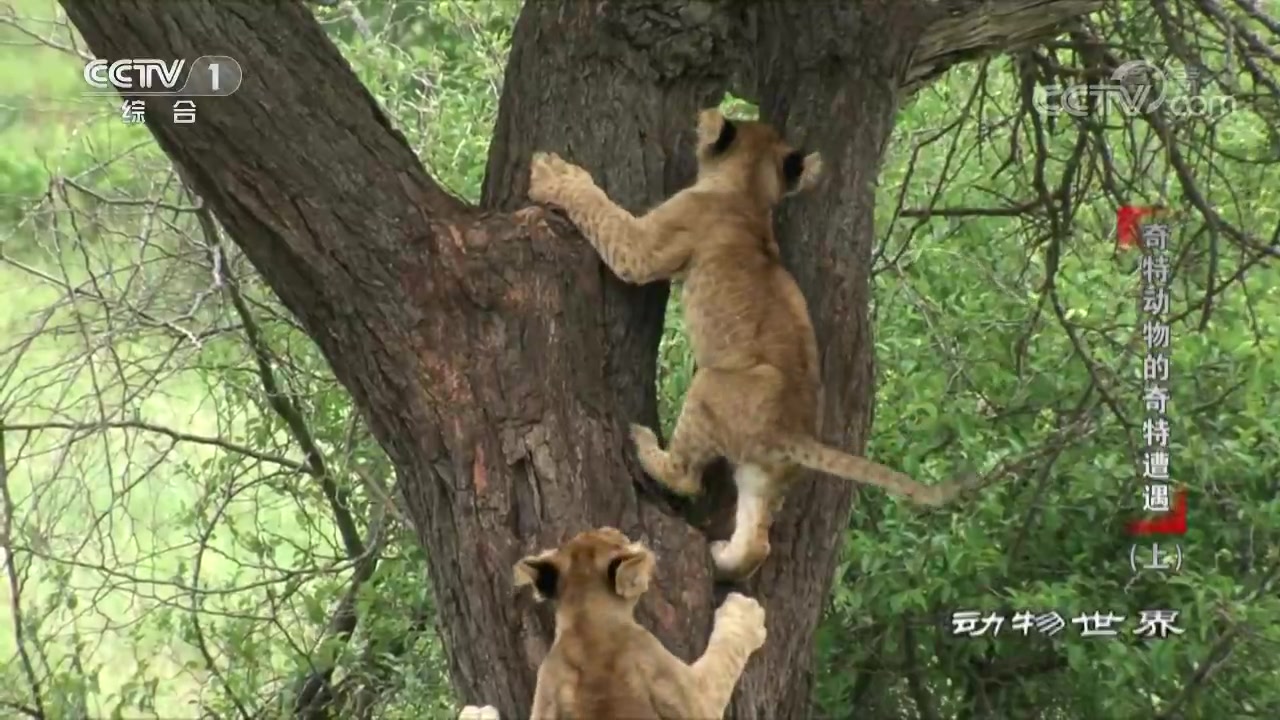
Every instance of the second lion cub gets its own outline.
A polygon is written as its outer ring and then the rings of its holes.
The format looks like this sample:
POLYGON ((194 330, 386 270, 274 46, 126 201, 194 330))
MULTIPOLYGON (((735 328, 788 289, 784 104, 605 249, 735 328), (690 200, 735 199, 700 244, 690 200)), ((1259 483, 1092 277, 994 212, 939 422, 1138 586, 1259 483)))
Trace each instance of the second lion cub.
POLYGON ((822 444, 816 437, 821 385, 817 345, 804 296, 782 261, 772 227, 772 210, 785 195, 811 188, 821 176, 821 157, 791 148, 774 128, 764 123, 728 120, 717 109, 700 112, 697 127, 697 178, 694 184, 639 218, 612 202, 586 171, 552 154, 537 153, 532 162, 529 197, 561 207, 618 278, 637 285, 668 278, 683 278, 682 303, 697 368, 668 447, 664 452, 650 428, 631 426, 641 464, 649 475, 679 494, 699 493, 703 468, 719 455, 733 463, 738 502, 733 538, 711 545, 717 570, 724 579, 742 579, 753 574, 770 552, 768 536, 773 517, 801 466, 880 487, 926 505, 941 505, 960 491, 959 484, 925 485, 887 467, 822 444))

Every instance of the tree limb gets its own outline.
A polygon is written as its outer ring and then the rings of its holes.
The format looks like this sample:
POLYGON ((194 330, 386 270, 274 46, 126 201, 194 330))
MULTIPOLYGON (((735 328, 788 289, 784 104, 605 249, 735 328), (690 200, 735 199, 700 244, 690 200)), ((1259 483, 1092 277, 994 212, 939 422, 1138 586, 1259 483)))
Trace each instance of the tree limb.
POLYGON ((0 548, 4 553, 4 565, 8 582, 9 601, 14 633, 14 644, 30 689, 33 706, 29 708, 15 706, 33 718, 44 720, 46 715, 42 697, 43 693, 41 682, 35 671, 25 640, 24 615, 21 602, 22 592, 22 583, 18 576, 16 550, 12 541, 12 530, 14 507, 8 483, 8 460, 5 452, 4 437, 4 424, 0 422, 0 505, 0 548))
POLYGON ((1098 10, 1103 6, 1102 0, 923 0, 931 17, 916 48, 901 84, 905 93, 914 92, 943 74, 953 65, 1024 46, 1056 34, 1064 22, 1098 10))

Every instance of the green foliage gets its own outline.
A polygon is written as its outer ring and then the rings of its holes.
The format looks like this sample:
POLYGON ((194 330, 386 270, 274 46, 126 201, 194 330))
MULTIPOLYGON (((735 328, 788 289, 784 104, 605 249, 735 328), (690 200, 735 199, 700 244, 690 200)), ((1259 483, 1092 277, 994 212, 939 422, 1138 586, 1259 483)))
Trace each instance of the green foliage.
MULTIPOLYGON (((114 154, 149 137, 144 128, 124 126, 119 123, 101 124, 88 119, 108 108, 101 102, 71 98, 82 90, 81 62, 53 49, 30 44, 29 38, 13 26, 0 26, 0 84, 4 89, 0 99, 0 227, 11 227, 28 217, 29 209, 51 191, 53 178, 68 178, 82 182, 100 180, 124 190, 138 185, 128 169, 108 162, 114 154), (31 72, 37 64, 42 72, 31 72)), ((42 30, 54 18, 51 4, 37 0, 25 0, 10 3, 12 13, 42 30)), ((67 35, 53 31, 44 31, 54 41, 66 40, 67 35)), ((13 242, 4 233, 0 235, 0 243, 13 242)), ((164 158, 157 148, 152 148, 153 157, 164 158)), ((16 246, 4 245, 11 252, 16 246)))
MULTIPOLYGON (((1223 283, 1251 263, 1192 207, 1153 131, 1137 120, 1104 129, 1128 203, 1163 201, 1179 213, 1171 222, 1172 291, 1171 470, 1174 482, 1190 487, 1190 530, 1183 539, 1157 538, 1167 552, 1178 542, 1186 556, 1178 574, 1133 573, 1126 521, 1141 516, 1142 358, 1136 253, 1115 252, 1114 207, 1096 170, 1079 179, 1070 227, 1055 237, 1045 216, 938 218, 919 222, 895 216, 900 191, 905 207, 987 207, 1021 203, 1035 193, 1030 163, 1005 164, 1008 149, 1029 139, 1007 121, 1018 112, 1010 62, 996 61, 982 81, 977 67, 959 67, 905 108, 884 169, 878 216, 882 252, 876 270, 877 412, 869 453, 920 477, 942 478, 1051 445, 1072 422, 1084 423, 1079 436, 952 512, 919 513, 899 502, 865 491, 856 507, 829 614, 819 635, 819 705, 824 715, 839 716, 851 704, 888 713, 928 702, 945 718, 976 710, 991 717, 1148 718, 1177 704, 1179 717, 1273 716, 1280 705, 1280 665, 1264 630, 1280 619, 1275 589, 1280 505, 1275 494, 1279 367, 1273 361, 1280 323, 1279 269, 1266 263, 1250 268, 1243 283, 1223 283), (1003 632, 993 640, 950 637, 950 613, 960 610, 1125 614, 1130 632, 1141 610, 1175 609, 1185 634, 1163 640, 1081 638, 1072 626, 1050 641, 1003 632), (962 107, 976 81, 985 85, 988 115, 965 118, 962 107), (911 690, 903 644, 915 645, 926 692, 911 690), (932 129, 962 119, 958 132, 928 146, 932 129), (1046 285, 1052 253, 1058 254, 1053 286, 1046 285), (1211 682, 1200 679, 1205 665, 1215 666, 1211 682)), ((1203 156, 1193 179, 1225 222, 1263 236, 1275 228, 1278 169, 1273 154, 1266 118, 1241 109, 1209 133, 1224 151, 1203 156)), ((1056 185, 1085 127, 1062 121, 1047 133, 1049 185, 1056 185)), ((1182 153, 1202 142, 1204 127, 1189 123, 1181 129, 1182 153)))
POLYGON ((455 0, 450 2, 384 1, 361 3, 361 11, 372 32, 367 35, 354 31, 355 24, 344 25, 342 50, 363 82, 399 127, 437 181, 458 195, 473 201, 478 199, 492 127, 496 114, 496 101, 517 4, 509 2, 455 0))

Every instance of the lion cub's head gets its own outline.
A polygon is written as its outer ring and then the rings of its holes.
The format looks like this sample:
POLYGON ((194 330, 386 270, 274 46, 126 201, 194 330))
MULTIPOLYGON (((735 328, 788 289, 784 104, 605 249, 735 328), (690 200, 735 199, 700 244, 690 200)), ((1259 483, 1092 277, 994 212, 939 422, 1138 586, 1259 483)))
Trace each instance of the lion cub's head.
POLYGON ((604 601, 632 607, 648 587, 656 562, 654 554, 642 545, 631 541, 619 531, 609 526, 580 533, 559 547, 523 558, 514 566, 514 581, 516 586, 532 585, 539 600, 552 600, 562 605, 604 601))
POLYGON ((697 145, 698 183, 705 186, 749 192, 769 206, 773 206, 785 196, 811 188, 817 183, 822 171, 821 155, 816 152, 808 154, 790 146, 775 128, 764 122, 727 119, 717 108, 700 111, 697 121, 697 145))

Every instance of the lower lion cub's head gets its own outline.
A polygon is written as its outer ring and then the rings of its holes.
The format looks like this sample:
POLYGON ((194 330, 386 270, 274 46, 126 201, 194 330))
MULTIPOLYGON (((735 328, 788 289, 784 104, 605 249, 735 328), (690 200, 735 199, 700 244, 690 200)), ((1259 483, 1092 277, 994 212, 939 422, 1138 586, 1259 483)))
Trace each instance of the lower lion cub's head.
POLYGON ((805 154, 804 150, 792 148, 775 128, 764 122, 727 119, 717 108, 699 112, 697 123, 697 147, 698 181, 703 184, 727 186, 752 193, 762 202, 772 206, 786 195, 809 189, 817 183, 822 171, 822 161, 819 152, 805 154))
POLYGON ((639 543, 632 542, 618 530, 608 526, 580 533, 559 547, 523 558, 514 567, 515 586, 533 585, 537 597, 563 604, 604 600, 633 606, 648 587, 656 562, 653 553, 639 543))

